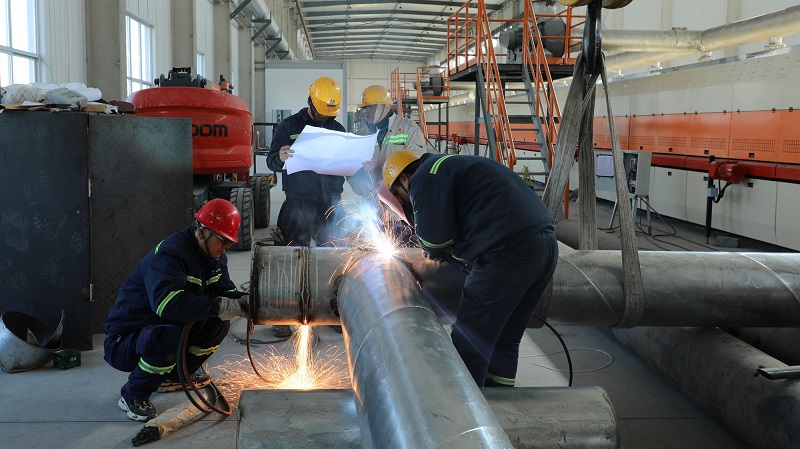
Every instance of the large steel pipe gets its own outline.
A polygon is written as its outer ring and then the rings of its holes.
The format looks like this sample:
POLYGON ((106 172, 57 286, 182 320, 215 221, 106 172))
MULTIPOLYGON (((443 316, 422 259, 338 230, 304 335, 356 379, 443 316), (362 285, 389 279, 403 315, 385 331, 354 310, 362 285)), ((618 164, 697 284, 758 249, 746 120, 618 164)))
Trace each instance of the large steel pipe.
POLYGON ((752 447, 761 449, 800 448, 800 380, 769 380, 756 374, 759 367, 778 368, 786 365, 722 331, 718 329, 674 328, 669 329, 640 327, 632 329, 618 329, 613 331, 615 336, 639 356, 657 369, 686 393, 692 399, 721 418, 730 430, 746 440, 752 447))
POLYGON ((372 255, 364 257, 341 280, 339 292, 339 307, 364 448, 429 448, 452 449, 490 448, 498 449, 514 447, 449 340, 436 315, 428 304, 414 276, 399 259, 372 255))
MULTIPOLYGON (((516 449, 536 448, 541 449, 611 449, 619 447, 620 443, 614 412, 606 393, 601 387, 579 387, 505 388, 485 388, 481 390, 489 405, 516 449)), ((359 449, 363 447, 352 390, 313 390, 309 391, 287 390, 243 390, 239 403, 239 424, 237 430, 237 449, 264 449, 278 447, 285 449, 359 449)))
MULTIPOLYGON (((639 326, 762 326, 767 327, 800 326, 800 254, 766 253, 713 253, 640 251, 645 300, 645 312, 639 326)), ((308 317, 309 321, 319 324, 337 324, 336 299, 337 284, 349 263, 363 254, 352 250, 309 249, 264 246, 255 248, 254 255, 251 306, 256 324, 297 323, 308 317)), ((620 322, 624 308, 621 256, 619 251, 561 251, 553 282, 553 295, 549 315, 549 321, 569 325, 613 326, 620 322)), ((432 299, 432 304, 440 315, 456 311, 465 275, 455 267, 426 260, 419 249, 399 251, 398 258, 408 265, 432 299)))
POLYGON ((339 280, 344 273, 351 257, 355 255, 361 256, 364 252, 331 248, 287 247, 258 244, 254 247, 251 277, 250 311, 253 321, 257 324, 294 324, 310 322, 317 324, 339 324, 336 295, 339 280))

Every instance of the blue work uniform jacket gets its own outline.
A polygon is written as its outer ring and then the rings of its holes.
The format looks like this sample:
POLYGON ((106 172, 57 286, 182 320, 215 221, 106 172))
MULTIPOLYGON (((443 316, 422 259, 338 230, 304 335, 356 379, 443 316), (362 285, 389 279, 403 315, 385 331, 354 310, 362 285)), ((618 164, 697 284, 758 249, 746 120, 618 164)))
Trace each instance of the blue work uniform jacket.
POLYGON ((200 320, 219 314, 218 296, 238 298, 245 294, 237 291, 228 274, 226 254, 215 260, 202 251, 194 235, 194 227, 170 235, 140 260, 120 291, 104 323, 104 330, 107 335, 125 335, 145 326, 159 324, 183 324, 189 321, 200 320))
POLYGON ((284 162, 280 160, 279 152, 281 147, 285 145, 291 146, 300 134, 306 125, 337 131, 345 132, 345 128, 338 122, 332 119, 324 122, 316 122, 309 116, 308 108, 304 108, 280 122, 275 131, 267 157, 267 164, 270 169, 277 172, 281 171, 282 181, 282 188, 286 195, 305 200, 328 204, 338 201, 342 194, 345 177, 319 174, 309 170, 297 172, 290 175, 284 170, 284 162))
POLYGON ((516 173, 492 159, 470 155, 452 155, 422 154, 418 168, 409 180, 409 194, 413 209, 416 231, 422 248, 434 254, 452 246, 453 256, 472 263, 485 252, 504 244, 510 238, 523 232, 535 233, 554 226, 550 213, 538 196, 516 173))

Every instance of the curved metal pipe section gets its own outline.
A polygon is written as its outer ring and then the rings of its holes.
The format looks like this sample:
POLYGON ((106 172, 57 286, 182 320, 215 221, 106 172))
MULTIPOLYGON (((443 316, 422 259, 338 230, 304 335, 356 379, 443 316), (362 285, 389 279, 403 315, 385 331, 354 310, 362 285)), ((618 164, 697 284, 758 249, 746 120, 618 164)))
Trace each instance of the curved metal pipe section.
POLYGON ((657 31, 623 30, 603 30, 603 49, 607 51, 620 51, 624 52, 608 56, 606 62, 608 70, 617 70, 660 61, 665 61, 693 54, 718 50, 768 40, 774 37, 780 37, 797 34, 800 29, 800 6, 793 6, 782 10, 701 31, 681 30, 657 31))
POLYGON ((728 428, 745 440, 754 448, 797 448, 800 431, 800 380, 784 380, 774 381, 755 374, 760 367, 774 368, 785 367, 782 363, 718 329, 674 328, 670 329, 641 327, 633 329, 614 330, 614 335, 639 356, 657 369, 686 393, 692 399, 721 418, 728 428))
MULTIPOLYGON (((800 253, 711 253, 642 251, 640 257, 645 297, 645 310, 641 321, 635 325, 650 326, 791 327, 800 325, 800 253)), ((338 324, 336 305, 336 284, 353 260, 365 253, 352 250, 319 248, 307 249, 287 247, 257 246, 254 255, 251 295, 251 313, 256 324, 296 324, 304 320, 318 324, 338 324)), ((620 320, 624 310, 621 256, 619 251, 563 251, 559 257, 559 262, 553 278, 553 293, 548 320, 567 325, 615 326, 620 320)), ((417 248, 399 251, 398 256, 407 265, 430 296, 431 304, 440 316, 455 314, 465 277, 457 268, 427 260, 417 248)))
POLYGON ((800 366, 800 328, 752 328, 746 327, 729 330, 730 333, 745 342, 788 365, 800 366))
POLYGON ((302 324, 306 323, 323 324, 339 324, 337 297, 338 283, 355 255, 363 255, 360 251, 321 247, 317 248, 272 246, 258 243, 253 250, 253 258, 251 268, 250 314, 254 324, 302 324))
POLYGON ((462 449, 481 448, 513 448, 512 444, 464 365, 412 274, 402 262, 394 258, 366 256, 355 264, 341 282, 339 307, 364 448, 462 449))
MULTIPOLYGON (((614 411, 606 392, 600 387, 574 386, 570 387, 485 388, 481 390, 492 410, 516 449, 536 448, 541 449, 613 449, 621 447, 614 411)), ((264 449, 266 441, 272 447, 287 449, 361 449, 363 446, 353 392, 349 390, 243 390, 239 403, 239 424, 237 430, 237 449, 264 449)))
POLYGON ((276 21, 271 19, 274 17, 264 0, 254 0, 247 3, 247 8, 251 10, 256 18, 263 19, 268 19, 272 20, 263 33, 267 35, 270 39, 279 39, 279 42, 274 50, 289 52, 286 56, 279 59, 290 60, 295 60, 296 57, 288 42, 284 37, 279 25, 276 21))

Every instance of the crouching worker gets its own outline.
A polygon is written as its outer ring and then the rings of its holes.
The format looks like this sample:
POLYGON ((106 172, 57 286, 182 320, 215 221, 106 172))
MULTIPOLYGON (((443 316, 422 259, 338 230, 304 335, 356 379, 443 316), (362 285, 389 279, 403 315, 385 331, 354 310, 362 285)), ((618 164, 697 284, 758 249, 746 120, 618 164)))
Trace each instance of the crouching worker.
POLYGON ((418 158, 409 152, 399 151, 389 156, 384 164, 383 177, 385 184, 401 203, 412 204, 415 217, 415 230, 422 248, 429 258, 456 263, 454 256, 469 263, 472 269, 466 278, 451 336, 454 345, 478 386, 514 386, 521 339, 540 299, 554 272, 558 258, 558 248, 551 215, 534 191, 514 172, 494 160, 478 156, 425 154, 418 158))
POLYGON ((115 369, 130 373, 127 383, 122 386, 118 406, 133 420, 146 421, 156 416, 156 411, 150 400, 151 393, 173 391, 182 389, 175 366, 181 332, 187 323, 195 321, 188 336, 186 360, 187 373, 192 373, 191 380, 200 388, 211 382, 209 375, 195 373, 218 347, 228 332, 230 324, 228 320, 247 314, 248 296, 237 290, 229 276, 225 252, 237 238, 241 217, 234 205, 222 199, 212 199, 194 215, 199 225, 178 232, 166 238, 141 259, 123 286, 104 323, 106 338, 104 344, 104 359, 115 369))

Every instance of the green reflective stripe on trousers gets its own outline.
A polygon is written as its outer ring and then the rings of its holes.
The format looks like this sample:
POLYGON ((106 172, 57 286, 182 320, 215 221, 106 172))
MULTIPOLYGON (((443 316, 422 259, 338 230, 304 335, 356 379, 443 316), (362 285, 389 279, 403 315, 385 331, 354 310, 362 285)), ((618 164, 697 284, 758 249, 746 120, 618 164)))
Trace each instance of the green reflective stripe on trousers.
POLYGON ((490 373, 487 374, 487 379, 489 379, 500 385, 513 386, 515 385, 515 378, 507 378, 503 377, 490 373))
POLYGON ((454 240, 455 239, 452 239, 444 243, 440 244, 436 244, 429 242, 428 242, 421 238, 421 237, 417 236, 421 243, 425 246, 429 248, 442 248, 447 247, 453 244, 454 240))
POLYGON ((177 290, 179 291, 174 291, 168 294, 162 301, 156 311, 157 315, 160 316, 163 312, 164 309, 171 299, 178 294, 184 291, 185 290, 177 290))
POLYGON ((175 364, 165 367, 160 367, 151 365, 144 361, 144 359, 140 358, 138 365, 139 368, 146 372, 153 374, 159 375, 163 375, 168 373, 172 371, 175 366, 175 364))
POLYGON ((437 174, 438 169, 442 162, 446 159, 455 155, 446 155, 437 160, 433 165, 429 173, 432 174, 437 174))
POLYGON ((219 345, 209 348, 201 348, 194 346, 189 347, 188 350, 189 353, 196 356, 202 356, 212 354, 219 348, 219 345))
POLYGON ((406 134, 398 134, 390 136, 386 139, 387 144, 388 143, 395 144, 404 144, 406 143, 408 139, 408 135, 406 134))
POLYGON ((202 286, 203 284, 201 279, 192 276, 188 276, 187 274, 187 282, 188 282, 202 286))
POLYGON ((206 285, 211 285, 209 284, 215 283, 219 281, 221 277, 221 274, 219 274, 212 277, 207 281, 206 285))

